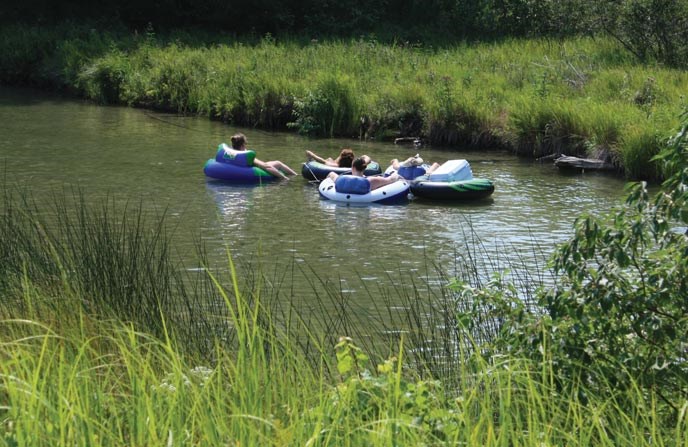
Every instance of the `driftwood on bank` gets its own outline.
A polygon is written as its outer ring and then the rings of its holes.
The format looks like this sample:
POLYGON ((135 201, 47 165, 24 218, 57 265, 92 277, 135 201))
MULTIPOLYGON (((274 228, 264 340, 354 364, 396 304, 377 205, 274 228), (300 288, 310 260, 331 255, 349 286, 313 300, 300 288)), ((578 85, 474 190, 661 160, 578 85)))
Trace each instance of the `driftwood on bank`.
POLYGON ((394 140, 394 144, 400 145, 407 144, 411 144, 415 146, 419 146, 423 144, 420 138, 416 137, 401 137, 394 140))
POLYGON ((560 169, 565 170, 590 171, 614 171, 617 169, 613 164, 600 159, 582 158, 571 156, 565 156, 565 155, 558 158, 554 161, 554 165, 560 169))

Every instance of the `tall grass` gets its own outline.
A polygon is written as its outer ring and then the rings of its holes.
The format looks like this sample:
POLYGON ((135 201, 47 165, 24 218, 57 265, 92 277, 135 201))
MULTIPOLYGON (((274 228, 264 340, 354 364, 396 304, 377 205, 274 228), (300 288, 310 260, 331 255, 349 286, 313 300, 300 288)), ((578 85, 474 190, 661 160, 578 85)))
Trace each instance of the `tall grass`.
MULTIPOLYGON (((140 209, 110 202, 98 208, 85 204, 79 194, 56 198, 52 209, 41 208, 25 195, 6 192, 0 232, 0 408, 2 441, 8 445, 301 445, 677 445, 688 438, 685 410, 675 422, 664 421, 639 388, 604 396, 586 395, 585 384, 554 382, 553 358, 538 363, 515 357, 484 358, 480 348, 481 339, 498 335, 499 325, 486 308, 479 331, 468 331, 460 319, 464 308, 481 304, 462 301, 457 289, 446 285, 450 275, 479 287, 482 280, 479 251, 468 251, 444 280, 409 277, 411 288, 399 278, 390 278, 391 287, 367 291, 378 306, 374 315, 366 317, 326 278, 318 277, 315 271, 304 270, 316 296, 310 313, 289 290, 289 275, 278 271, 272 277, 255 266, 234 266, 230 257, 222 269, 208 265, 202 280, 178 276, 179 267, 171 258, 163 217, 151 221, 140 209)), ((525 275, 516 277, 528 283, 537 278, 525 275)))
POLYGON ((55 311, 61 321, 46 321, 33 313, 24 314, 22 319, 0 319, 0 385, 3 442, 9 445, 335 445, 581 445, 640 446, 681 444, 687 437, 685 414, 675 425, 665 423, 653 407, 647 408, 641 392, 603 398, 592 395, 584 403, 577 396, 586 394, 583 385, 574 383, 564 390, 552 385, 552 363, 533 364, 526 359, 482 357, 477 351, 460 359, 461 376, 455 387, 445 387, 442 381, 422 379, 406 364, 403 342, 396 356, 377 365, 369 363, 349 341, 338 343, 337 374, 328 373, 336 364, 331 344, 322 351, 320 365, 313 365, 291 340, 273 336, 255 321, 257 307, 238 299, 228 322, 236 328, 240 342, 232 351, 215 339, 215 360, 210 364, 190 354, 170 338, 151 336, 119 321, 95 319, 75 310, 73 299, 65 299, 55 311))
POLYGON ((148 332, 158 335, 164 333, 163 316, 186 336, 183 329, 198 331, 208 323, 199 319, 189 322, 194 316, 189 311, 201 305, 195 301, 204 293, 203 299, 207 302, 218 293, 183 276, 179 267, 170 257, 169 237, 163 218, 153 221, 145 216, 140 207, 128 205, 116 205, 113 199, 106 199, 99 208, 88 206, 79 192, 55 193, 52 208, 41 207, 27 194, 8 185, 4 192, 0 225, 0 293, 5 294, 0 307, 4 314, 20 315, 33 302, 23 297, 37 287, 47 302, 46 309, 58 302, 61 295, 80 298, 75 301, 84 312, 106 318, 114 318, 143 325, 148 332))
MULTIPOLYGON (((241 345, 236 328, 228 323, 244 308, 235 301, 240 299, 256 311, 251 320, 278 337, 289 339, 317 364, 323 345, 334 345, 341 334, 355 337, 373 359, 380 362, 398 342, 402 333, 408 334, 406 345, 412 352, 408 357, 432 375, 455 376, 451 359, 470 349, 472 341, 456 323, 455 313, 468 306, 449 285, 451 278, 459 278, 479 288, 490 273, 502 267, 495 264, 483 265, 479 259, 491 259, 473 235, 473 244, 457 250, 453 272, 428 262, 427 275, 407 279, 401 271, 397 277, 389 277, 389 286, 367 291, 373 304, 380 307, 372 314, 361 308, 327 278, 321 278, 316 270, 294 263, 290 268, 269 274, 260 263, 242 265, 235 281, 218 280, 227 274, 226 269, 208 265, 203 246, 198 246, 198 259, 203 269, 189 269, 172 259, 169 230, 164 215, 148 215, 138 206, 108 198, 95 205, 87 203, 80 191, 53 192, 48 204, 40 205, 27 193, 8 184, 3 197, 0 224, 0 292, 5 297, 0 302, 0 315, 19 315, 56 306, 62 295, 79 298, 74 301, 85 314, 102 319, 116 318, 155 336, 167 335, 187 340, 188 349, 207 359, 215 357, 213 339, 223 340, 227 349, 241 345), (303 298, 293 293, 295 283, 310 283, 314 295, 305 308, 300 305, 303 298), (45 303, 34 308, 25 294, 41 295, 45 303), (445 340, 443 345, 425 346, 426 339, 445 340), (321 337, 304 337, 315 330, 321 337), (403 309, 403 313, 389 312, 391 308, 403 309)), ((524 292, 521 298, 528 300, 543 280, 530 266, 514 264, 510 266, 524 292)), ((496 326, 482 325, 481 332, 468 335, 485 340, 497 333, 496 326)))
POLYGON ((654 177, 658 173, 639 169, 653 150, 638 151, 647 142, 643 135, 667 135, 677 124, 676 117, 686 104, 687 73, 651 65, 641 65, 613 41, 600 38, 553 40, 506 40, 501 42, 454 45, 442 48, 380 43, 373 38, 344 41, 277 41, 269 35, 257 42, 226 40, 219 36, 172 34, 165 38, 151 33, 130 36, 119 32, 95 33, 88 25, 41 30, 9 26, 0 31, 0 48, 7 56, 0 64, 0 79, 7 83, 28 83, 68 88, 96 101, 142 106, 199 115, 236 124, 276 129, 291 127, 303 133, 326 136, 391 138, 398 136, 419 136, 434 144, 455 147, 508 148, 517 153, 538 156, 560 153, 596 156, 603 153, 630 177, 654 177), (640 156, 636 166, 625 166, 625 160, 637 159, 626 151, 640 156))

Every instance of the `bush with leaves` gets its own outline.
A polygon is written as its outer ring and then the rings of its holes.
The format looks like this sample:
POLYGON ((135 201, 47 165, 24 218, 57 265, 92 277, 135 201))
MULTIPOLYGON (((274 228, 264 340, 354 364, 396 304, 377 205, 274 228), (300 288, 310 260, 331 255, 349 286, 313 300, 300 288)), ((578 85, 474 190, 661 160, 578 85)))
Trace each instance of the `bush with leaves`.
POLYGON ((580 382, 591 392, 610 394, 640 385, 650 396, 657 397, 676 416, 688 394, 688 224, 688 112, 685 112, 679 132, 668 140, 667 146, 655 159, 663 165, 666 179, 658 193, 650 195, 645 183, 630 184, 625 204, 606 217, 583 216, 576 220, 574 236, 558 248, 552 259, 552 266, 559 279, 556 287, 539 292, 537 310, 529 309, 519 298, 517 292, 498 279, 481 291, 459 283, 454 285, 460 293, 475 298, 475 310, 458 318, 459 323, 470 321, 473 315, 491 315, 501 323, 492 338, 491 349, 496 353, 508 352, 539 361, 551 361, 560 384, 580 382))
POLYGON ((330 429, 326 435, 331 438, 344 437, 346 431, 358 425, 362 420, 374 425, 387 425, 393 438, 402 446, 405 440, 423 438, 431 445, 435 445, 455 436, 459 426, 454 406, 448 403, 440 382, 420 380, 415 381, 406 379, 402 373, 402 358, 392 357, 377 366, 376 374, 368 369, 369 358, 349 337, 341 337, 335 348, 337 360, 337 368, 341 381, 328 396, 326 424, 330 429))
MULTIPOLYGON (((618 365, 634 374, 639 383, 667 397, 674 391, 688 392, 688 239, 684 233, 688 218, 688 122, 657 158, 664 165, 669 177, 655 197, 651 198, 644 182, 630 186, 625 206, 606 221, 587 216, 577 220, 575 237, 558 250, 554 266, 556 271, 563 274, 563 284, 544 295, 544 303, 555 327, 554 341, 560 341, 567 361, 598 364, 608 380, 617 377, 618 365), (566 322, 565 330, 558 322, 566 322)), ((621 378, 612 384, 624 385, 621 378)))
POLYGON ((688 67, 688 0, 603 0, 594 4, 598 9, 594 15, 598 18, 599 27, 617 40, 632 53, 642 61, 654 60, 675 67, 688 67))

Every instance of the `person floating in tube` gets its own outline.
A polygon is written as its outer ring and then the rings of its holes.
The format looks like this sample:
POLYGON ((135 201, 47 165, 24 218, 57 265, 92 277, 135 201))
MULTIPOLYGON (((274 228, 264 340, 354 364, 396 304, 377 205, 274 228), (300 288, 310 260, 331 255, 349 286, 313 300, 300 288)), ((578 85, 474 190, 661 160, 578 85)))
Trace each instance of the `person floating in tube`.
MULTIPOLYGON (((370 183, 370 190, 374 190, 381 187, 395 182, 401 178, 398 174, 394 173, 391 175, 386 177, 380 176, 375 176, 365 177, 364 172, 371 161, 370 157, 364 154, 363 156, 356 158, 351 165, 352 170, 351 174, 343 174, 348 175, 365 178, 370 183)), ((336 185, 336 181, 339 176, 336 172, 330 172, 328 176, 336 185)))
MULTIPOLYGON (((262 169, 274 176, 280 178, 290 178, 286 175, 297 175, 297 173, 281 161, 263 161, 257 158, 253 158, 252 165, 262 169)), ((247 152, 247 139, 245 135, 241 133, 237 133, 231 137, 232 149, 225 149, 229 156, 233 157, 240 153, 247 152)))
POLYGON ((355 158, 355 155, 352 149, 347 148, 343 148, 340 152, 339 156, 335 160, 330 157, 325 159, 321 157, 309 150, 305 151, 308 158, 328 166, 350 168, 355 158))

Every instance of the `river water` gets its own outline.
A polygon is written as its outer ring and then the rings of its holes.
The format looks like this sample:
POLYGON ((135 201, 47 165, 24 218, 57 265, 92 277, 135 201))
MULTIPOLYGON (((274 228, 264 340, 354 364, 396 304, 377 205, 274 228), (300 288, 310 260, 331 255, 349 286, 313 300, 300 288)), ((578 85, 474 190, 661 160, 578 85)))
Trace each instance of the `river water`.
POLYGON ((237 265, 255 265, 274 274, 295 269, 306 273, 289 286, 307 300, 315 287, 309 281, 332 283, 353 298, 370 299, 359 291, 379 286, 400 275, 416 275, 432 282, 443 280, 433 273, 438 266, 451 272, 462 254, 470 254, 475 264, 487 267, 479 275, 510 267, 537 276, 556 243, 566 240, 572 233, 572 222, 583 213, 603 214, 622 201, 624 181, 613 176, 591 173, 564 175, 550 165, 521 160, 502 152, 460 152, 428 147, 417 149, 425 160, 441 162, 455 158, 467 158, 476 177, 493 179, 496 188, 491 200, 454 205, 413 200, 402 206, 342 206, 320 199, 316 187, 300 177, 259 187, 228 186, 205 178, 202 168, 207 159, 213 157, 218 145, 240 130, 263 160, 280 159, 300 172, 306 148, 325 156, 335 156, 341 147, 352 147, 357 154, 366 153, 386 167, 391 157, 404 158, 417 152, 412 147, 354 139, 309 139, 291 133, 269 132, 230 126, 203 118, 178 116, 122 107, 105 107, 31 90, 0 88, 0 169, 4 170, 5 184, 27 186, 35 197, 48 198, 53 193, 76 188, 84 192, 87 201, 97 203, 109 198, 139 204, 156 215, 165 212, 173 234, 175 252, 190 270, 198 267, 194 249, 200 239, 207 245, 210 264, 227 265, 227 247, 237 265))

